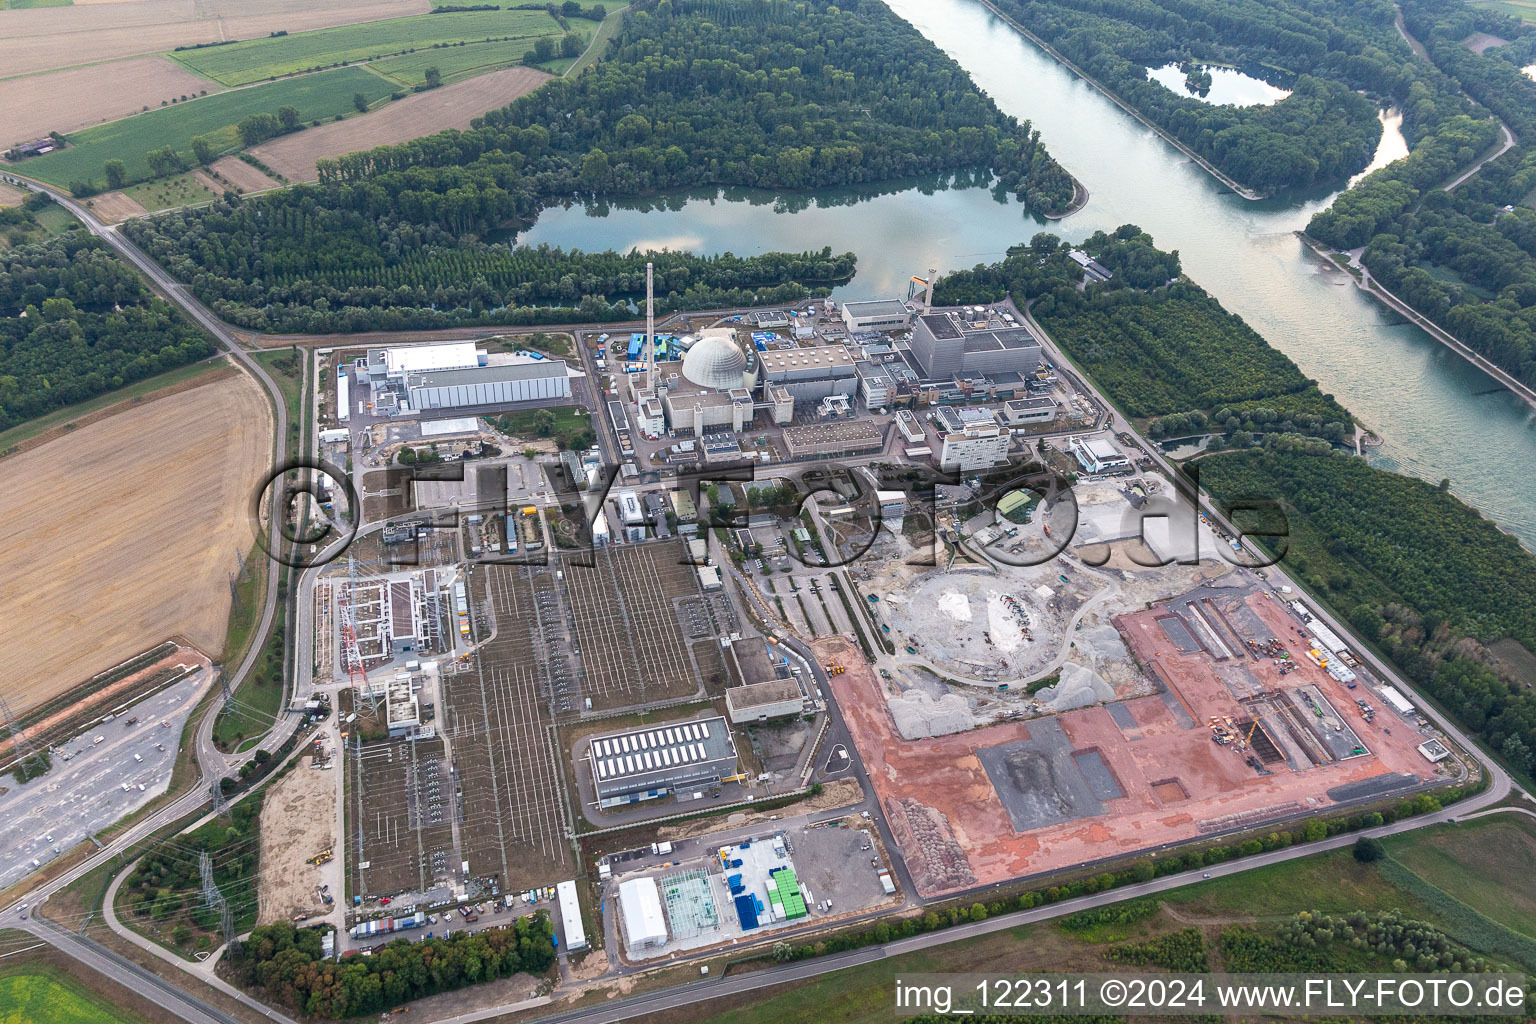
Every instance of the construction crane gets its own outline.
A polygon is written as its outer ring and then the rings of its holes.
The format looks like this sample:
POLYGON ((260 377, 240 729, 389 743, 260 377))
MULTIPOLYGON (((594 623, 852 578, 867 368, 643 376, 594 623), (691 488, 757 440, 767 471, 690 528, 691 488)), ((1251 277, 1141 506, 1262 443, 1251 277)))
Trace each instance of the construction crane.
POLYGON ((1252 737, 1256 731, 1261 720, 1268 717, 1281 714, 1285 709, 1272 707, 1270 710, 1258 715, 1254 716, 1250 728, 1244 738, 1242 747, 1246 748, 1251 745, 1252 737))
POLYGON ((1272 707, 1270 711, 1254 716, 1247 732, 1240 739, 1231 716, 1209 716, 1208 723, 1217 742, 1226 745, 1231 744, 1240 750, 1248 748, 1260 720, 1281 713, 1284 709, 1272 707))

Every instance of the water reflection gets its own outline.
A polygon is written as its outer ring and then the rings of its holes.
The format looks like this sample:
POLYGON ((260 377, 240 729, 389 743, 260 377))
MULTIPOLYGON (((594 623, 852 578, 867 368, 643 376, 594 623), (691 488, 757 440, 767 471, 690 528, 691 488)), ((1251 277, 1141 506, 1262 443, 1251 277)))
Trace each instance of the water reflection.
POLYGON ((1179 94, 1192 96, 1210 104, 1238 106, 1271 105, 1290 95, 1291 90, 1233 68, 1211 65, 1185 65, 1171 63, 1148 71, 1148 78, 1179 94))

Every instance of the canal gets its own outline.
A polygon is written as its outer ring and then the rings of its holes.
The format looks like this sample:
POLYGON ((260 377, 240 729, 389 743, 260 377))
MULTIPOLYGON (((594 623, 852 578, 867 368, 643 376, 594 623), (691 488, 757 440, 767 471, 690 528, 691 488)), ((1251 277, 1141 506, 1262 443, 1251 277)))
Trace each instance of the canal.
MULTIPOLYGON (((1450 477, 1455 493, 1536 548, 1536 475, 1511 470, 1536 463, 1536 412, 1418 329, 1401 323, 1354 288, 1348 276, 1316 260, 1293 234, 1333 197, 1319 194, 1251 202, 1230 193, 1162 139, 1040 51, 975 0, 887 0, 891 7, 966 68, 1001 109, 1040 128, 1050 152, 1089 189, 1087 207, 1060 222, 1044 220, 971 180, 904 183, 877 193, 843 190, 787 199, 746 191, 674 196, 635 206, 549 208, 517 240, 593 250, 656 246, 742 254, 829 246, 859 254, 859 273, 838 297, 905 296, 907 279, 932 267, 947 271, 997 259, 1007 247, 1045 229, 1073 240, 1132 221, 1151 233, 1162 248, 1179 250, 1186 272, 1253 326, 1385 439, 1371 456, 1378 465, 1436 481, 1450 477)), ((1387 115, 1381 159, 1403 152, 1396 115, 1387 115)))

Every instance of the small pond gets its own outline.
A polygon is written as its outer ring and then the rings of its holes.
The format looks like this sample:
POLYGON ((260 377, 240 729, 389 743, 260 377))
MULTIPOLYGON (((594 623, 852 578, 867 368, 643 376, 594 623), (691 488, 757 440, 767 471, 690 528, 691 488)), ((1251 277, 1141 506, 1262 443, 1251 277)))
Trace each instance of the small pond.
POLYGON ((1148 71, 1148 78, 1181 95, 1190 95, 1210 104, 1239 106, 1272 105, 1290 95, 1290 90, 1233 68, 1208 65, 1194 65, 1195 76, 1209 75, 1209 86, 1192 86, 1190 76, 1181 64, 1171 63, 1148 71))

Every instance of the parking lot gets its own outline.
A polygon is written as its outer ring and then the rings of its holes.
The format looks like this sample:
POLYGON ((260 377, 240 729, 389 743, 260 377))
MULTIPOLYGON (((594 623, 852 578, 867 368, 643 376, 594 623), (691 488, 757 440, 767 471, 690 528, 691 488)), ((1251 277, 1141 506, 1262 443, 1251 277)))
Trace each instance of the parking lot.
POLYGON ((56 746, 50 772, 21 786, 9 775, 0 780, 0 873, 2 889, 164 793, 170 780, 180 738, 189 711, 212 678, 209 669, 201 669, 188 678, 134 704, 113 717, 56 746))
MULTIPOLYGON (((603 549, 595 553, 595 564, 589 568, 568 557, 563 568, 581 659, 581 697, 592 702, 592 710, 607 710, 686 697, 701 692, 676 605, 680 598, 694 598, 689 607, 697 607, 698 586, 695 568, 684 563, 685 550, 680 543, 660 543, 603 549)), ((702 609, 691 614, 705 615, 702 609)))

